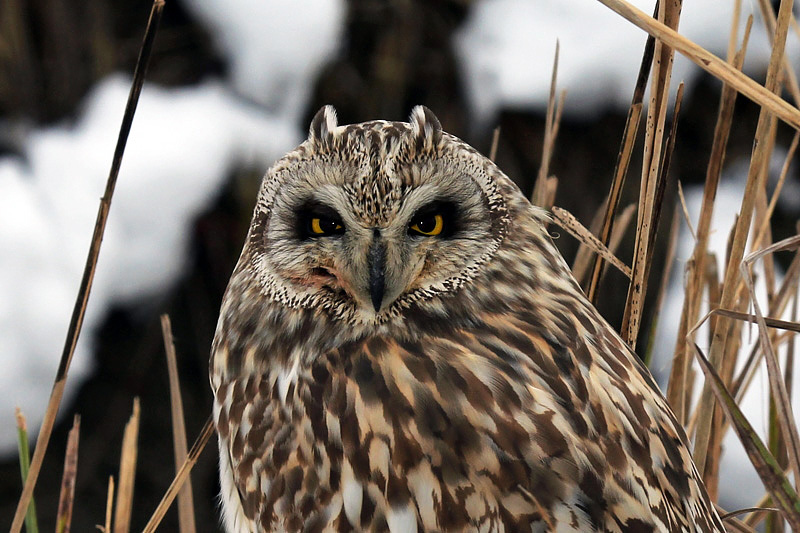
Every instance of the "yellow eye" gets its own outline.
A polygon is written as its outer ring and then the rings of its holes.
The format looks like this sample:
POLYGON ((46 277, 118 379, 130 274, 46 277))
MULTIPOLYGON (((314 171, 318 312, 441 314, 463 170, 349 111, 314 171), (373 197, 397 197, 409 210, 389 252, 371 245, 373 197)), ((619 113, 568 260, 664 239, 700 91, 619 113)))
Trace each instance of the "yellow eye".
POLYGON ((315 235, 327 235, 341 232, 343 226, 334 219, 323 217, 313 217, 310 222, 311 233, 315 235))
POLYGON ((410 226, 410 230, 419 234, 427 236, 436 236, 442 233, 444 226, 444 220, 442 214, 436 214, 434 215, 427 215, 422 217, 417 220, 410 226))

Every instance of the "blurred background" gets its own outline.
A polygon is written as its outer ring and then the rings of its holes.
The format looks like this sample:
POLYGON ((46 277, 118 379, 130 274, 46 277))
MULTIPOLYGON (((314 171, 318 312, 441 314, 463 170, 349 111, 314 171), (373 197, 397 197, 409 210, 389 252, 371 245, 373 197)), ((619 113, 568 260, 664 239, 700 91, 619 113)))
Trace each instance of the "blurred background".
MULTIPOLYGON (((541 161, 545 116, 556 42, 560 43, 558 90, 566 90, 565 108, 549 172, 560 179, 555 203, 588 225, 608 192, 646 35, 593 0, 293 0, 168 0, 122 167, 80 344, 72 366, 66 395, 35 494, 41 528, 53 528, 68 428, 75 412, 82 416, 73 531, 89 531, 103 522, 108 477, 117 475, 122 434, 136 396, 142 409, 132 529, 140 531, 174 476, 167 373, 158 315, 168 312, 173 323, 189 442, 193 441, 212 409, 206 367, 220 300, 246 235, 261 176, 274 160, 303 140, 309 120, 324 103, 336 106, 341 124, 374 119, 406 120, 413 105, 424 104, 435 112, 446 129, 488 154, 493 128, 501 127, 497 164, 529 194, 541 161)), ((3 0, 0 4, 0 365, 0 530, 9 526, 21 490, 13 409, 19 406, 27 417, 33 438, 43 415, 58 363, 151 3, 146 0, 3 0)), ((722 84, 678 57, 672 81, 687 83, 660 237, 650 285, 654 295, 663 273, 666 238, 680 180, 695 222, 722 84)), ((759 109, 740 96, 715 218, 717 249, 722 251, 740 200, 759 109)), ((684 223, 669 290, 657 328, 653 322, 655 297, 648 298, 638 353, 653 346, 653 371, 662 386, 668 374, 682 298, 682 270, 693 245, 684 223)), ((694 0, 684 7, 680 32, 724 58, 734 0, 694 0)), ((764 489, 733 440, 723 466, 722 505, 731 508, 753 505, 764 489)), ((216 446, 214 438, 192 473, 198 531, 218 531, 216 446)), ((770 48, 755 2, 745 2, 743 18, 756 11, 745 71, 762 83, 770 48)), ((775 214, 774 240, 789 236, 800 213, 800 182, 794 167, 775 214)), ((601 313, 618 328, 628 283, 613 270, 600 288, 601 313)), ((621 207, 637 201, 641 155, 636 148, 621 207)), ((571 264, 577 249, 576 241, 553 225, 557 245, 571 264)), ((780 125, 777 151, 784 154, 794 132, 780 125)), ((629 231, 617 255, 630 265, 633 231, 629 231)), ((758 420, 767 405, 757 392, 749 415, 758 420)), ((798 34, 789 33, 789 58, 797 64, 798 34)), ((178 530, 175 510, 168 513, 161 530, 178 530)), ((632 2, 651 13, 653 1, 632 2)))

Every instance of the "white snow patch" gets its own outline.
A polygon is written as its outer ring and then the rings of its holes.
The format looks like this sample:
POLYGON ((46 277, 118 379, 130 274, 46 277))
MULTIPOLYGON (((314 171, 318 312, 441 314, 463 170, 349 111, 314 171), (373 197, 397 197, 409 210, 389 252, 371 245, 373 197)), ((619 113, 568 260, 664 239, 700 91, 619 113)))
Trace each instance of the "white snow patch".
POLYGON ((312 88, 311 83, 316 72, 338 51, 343 27, 345 7, 341 0, 306 0, 278 1, 256 0, 184 0, 184 4, 211 30, 218 47, 231 63, 232 84, 235 89, 277 115, 296 120, 300 117, 312 88))
MULTIPOLYGON (((130 84, 128 79, 113 76, 95 87, 87 99, 84 112, 74 126, 60 126, 30 132, 25 140, 24 158, 0 158, 0 360, 4 369, 0 376, 0 423, 13 428, 14 406, 22 407, 31 428, 39 427, 52 384, 81 277, 100 198, 103 193, 130 84)), ((206 83, 200 86, 169 90, 145 85, 131 132, 107 226, 81 339, 71 368, 67 394, 74 391, 90 370, 89 354, 93 330, 110 304, 122 303, 164 291, 173 283, 184 265, 190 222, 209 204, 236 162, 248 161, 262 169, 300 139, 300 132, 291 125, 235 98, 220 83, 206 83)), ((14 431, 0 432, 0 450, 11 451, 15 445, 14 431)))
MULTIPOLYGON (((456 38, 456 51, 462 63, 468 97, 479 122, 490 122, 499 108, 544 108, 548 100, 556 41, 560 41, 560 60, 558 70, 558 88, 567 90, 565 113, 587 119, 609 107, 625 110, 630 103, 646 39, 645 33, 598 2, 583 0, 485 0, 475 4, 467 21, 456 38)), ((734 3, 729 0, 699 0, 684 3, 679 32, 719 56, 725 57, 734 3)), ((756 12, 745 68, 751 71, 766 65, 769 55, 768 40, 756 12)), ((673 75, 673 92, 681 79, 689 84, 701 69, 677 53, 673 75)), ((650 0, 636 0, 630 2, 648 14, 652 13, 654 2, 650 0)), ((742 29, 749 12, 757 8, 756 4, 744 2, 741 20, 742 29)), ((796 56, 797 40, 790 36, 788 49, 796 56)))

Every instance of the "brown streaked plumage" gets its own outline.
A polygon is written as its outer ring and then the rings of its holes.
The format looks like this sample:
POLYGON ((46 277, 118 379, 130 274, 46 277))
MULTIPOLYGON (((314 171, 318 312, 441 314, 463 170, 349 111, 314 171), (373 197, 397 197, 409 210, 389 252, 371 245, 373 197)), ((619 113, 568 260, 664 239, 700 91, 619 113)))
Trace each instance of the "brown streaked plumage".
POLYGON ((338 127, 333 109, 326 106, 313 119, 308 140, 275 164, 265 177, 247 241, 224 298, 210 363, 219 443, 224 524, 229 532, 272 531, 506 532, 573 531, 724 531, 692 462, 685 436, 645 367, 587 301, 541 224, 544 216, 491 161, 446 132, 428 109, 416 107, 409 123, 379 121, 338 127))

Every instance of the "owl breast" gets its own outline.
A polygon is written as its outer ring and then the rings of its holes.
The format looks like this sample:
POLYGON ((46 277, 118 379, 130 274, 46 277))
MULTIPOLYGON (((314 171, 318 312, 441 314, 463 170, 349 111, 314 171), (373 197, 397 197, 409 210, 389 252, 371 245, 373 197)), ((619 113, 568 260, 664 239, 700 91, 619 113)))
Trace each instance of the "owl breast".
POLYGON ((228 466, 238 489, 226 511, 248 526, 231 531, 412 531, 604 531, 616 523, 641 526, 643 531, 694 531, 687 519, 680 494, 652 493, 650 486, 659 486, 659 477, 670 476, 675 489, 691 492, 694 479, 670 466, 676 460, 691 463, 669 421, 616 392, 617 383, 635 384, 640 378, 634 366, 620 365, 612 369, 593 364, 586 347, 570 341, 569 331, 548 338, 521 320, 508 324, 489 312, 481 318, 480 333, 464 329, 451 336, 425 336, 401 341, 381 336, 350 343, 311 358, 312 365, 286 368, 223 383, 217 391, 216 421, 220 432, 222 464, 228 466), (663 434, 644 432, 634 438, 629 431, 633 424, 660 428, 663 434), (586 386, 590 378, 610 383, 602 394, 586 386), (653 500, 661 501, 660 514, 649 510, 653 500), (647 467, 635 460, 647 456, 647 467))
MULTIPOLYGON (((367 531, 514 531, 516 526, 544 523, 534 497, 525 491, 532 472, 524 460, 526 429, 498 408, 520 402, 512 390, 504 401, 495 402, 491 390, 476 390, 479 378, 468 373, 454 383, 429 390, 433 380, 458 371, 439 369, 390 340, 376 338, 330 352, 304 372, 279 372, 272 376, 252 376, 219 386, 216 419, 220 433, 223 468, 229 468, 239 492, 231 493, 225 507, 244 527, 233 531, 304 530, 308 528, 335 531, 352 528, 367 531), (498 409, 488 412, 481 401, 491 400, 498 409), (511 445, 507 452, 499 453, 498 447, 511 445)), ((559 492, 564 492, 560 482, 540 466, 539 483, 559 492)), ((552 426, 552 417, 540 403, 540 413, 552 426)))

